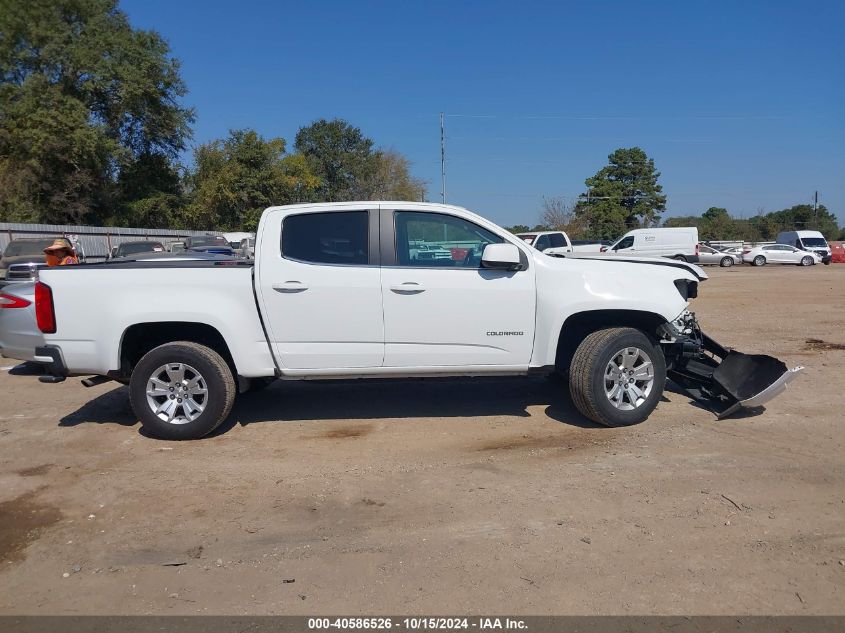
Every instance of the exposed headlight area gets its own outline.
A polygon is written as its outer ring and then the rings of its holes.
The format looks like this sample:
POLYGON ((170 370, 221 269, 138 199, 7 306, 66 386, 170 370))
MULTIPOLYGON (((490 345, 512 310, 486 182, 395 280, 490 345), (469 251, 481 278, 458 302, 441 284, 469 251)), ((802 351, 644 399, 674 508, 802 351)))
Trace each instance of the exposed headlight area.
POLYGON ((685 301, 696 298, 698 293, 698 282, 685 279, 679 279, 674 281, 675 286, 685 301))

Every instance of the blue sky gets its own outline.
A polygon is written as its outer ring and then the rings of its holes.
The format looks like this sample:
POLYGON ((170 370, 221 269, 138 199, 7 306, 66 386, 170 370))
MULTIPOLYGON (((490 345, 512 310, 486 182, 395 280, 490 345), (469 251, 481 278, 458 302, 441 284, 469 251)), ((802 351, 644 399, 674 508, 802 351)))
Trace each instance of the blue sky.
POLYGON ((297 129, 315 119, 341 117, 358 126, 379 145, 394 148, 412 159, 414 173, 429 182, 429 200, 440 200, 439 112, 447 113, 447 201, 473 209, 502 224, 537 222, 543 195, 575 197, 616 147, 638 145, 655 159, 668 200, 668 215, 699 213, 710 206, 723 206, 739 217, 811 201, 813 191, 845 224, 845 3, 838 1, 624 2, 381 2, 124 0, 120 4, 136 27, 156 29, 168 39, 190 91, 184 102, 197 108, 194 144, 225 136, 229 129, 251 127, 265 136, 283 136, 291 146, 297 129))

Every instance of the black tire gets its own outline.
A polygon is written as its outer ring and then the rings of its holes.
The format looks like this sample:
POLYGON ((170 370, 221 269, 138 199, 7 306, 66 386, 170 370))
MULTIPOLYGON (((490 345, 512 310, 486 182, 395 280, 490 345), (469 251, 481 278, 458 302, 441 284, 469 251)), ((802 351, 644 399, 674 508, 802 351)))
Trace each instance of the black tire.
POLYGON ((673 259, 679 261, 683 262, 687 262, 687 258, 683 255, 679 254, 675 256, 674 255, 673 259))
POLYGON ((570 366, 569 381, 571 396, 576 407, 585 417, 609 427, 629 426, 643 422, 655 408, 663 393, 666 377, 666 366, 662 351, 644 332, 631 328, 610 328, 597 331, 587 336, 576 349, 570 366), (616 354, 627 348, 636 348, 643 351, 651 360, 654 371, 651 391, 642 403, 629 410, 618 409, 611 401, 605 387, 605 370, 616 354))
POLYGON ((733 258, 731 257, 723 257, 721 261, 720 262, 720 267, 729 267, 733 266, 734 262, 733 258))
POLYGON ((763 255, 759 255, 755 257, 754 256, 753 262, 752 262, 754 266, 764 266, 766 263, 766 259, 763 255))
POLYGON ((800 265, 803 266, 810 266, 814 264, 815 262, 812 256, 804 256, 801 260, 800 265))
MULTIPOLYGON (((159 346, 144 355, 134 368, 130 380, 130 399, 133 410, 140 420, 145 430, 157 437, 169 440, 188 440, 202 438, 218 427, 230 413, 237 390, 232 371, 224 359, 214 350, 192 342, 180 341, 159 346), (181 423, 172 423, 158 417, 148 404, 147 393, 148 382, 157 375, 155 370, 169 364, 183 364, 195 369, 200 375, 205 384, 207 392, 202 399, 204 408, 195 419, 181 423)), ((166 402, 167 396, 162 396, 162 403, 166 402)))

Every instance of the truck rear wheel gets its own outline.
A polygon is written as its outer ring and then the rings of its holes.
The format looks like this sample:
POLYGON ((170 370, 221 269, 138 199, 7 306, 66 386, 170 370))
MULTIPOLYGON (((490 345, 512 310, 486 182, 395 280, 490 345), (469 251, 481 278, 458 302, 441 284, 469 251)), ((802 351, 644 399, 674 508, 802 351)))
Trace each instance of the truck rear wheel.
POLYGON ((196 343, 180 341, 159 346, 144 355, 134 368, 130 382, 130 399, 134 411, 140 420, 145 430, 162 439, 177 440, 199 439, 210 433, 222 423, 231 411, 237 390, 232 372, 225 360, 214 350, 196 343))
POLYGON ((661 350, 641 331, 631 328, 610 328, 596 331, 585 338, 577 348, 571 362, 569 377, 570 390, 574 404, 584 416, 596 422, 610 427, 629 426, 644 421, 655 408, 663 392, 666 376, 665 361, 661 350))

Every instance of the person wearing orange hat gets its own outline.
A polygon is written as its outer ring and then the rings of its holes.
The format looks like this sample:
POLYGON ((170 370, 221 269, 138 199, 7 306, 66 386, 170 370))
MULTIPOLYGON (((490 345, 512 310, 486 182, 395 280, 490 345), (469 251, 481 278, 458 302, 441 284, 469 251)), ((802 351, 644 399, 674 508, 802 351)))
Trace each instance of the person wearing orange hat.
POLYGON ((79 262, 74 250, 66 240, 62 239, 55 239, 52 245, 44 249, 46 256, 46 262, 48 266, 60 266, 78 264, 79 262))

